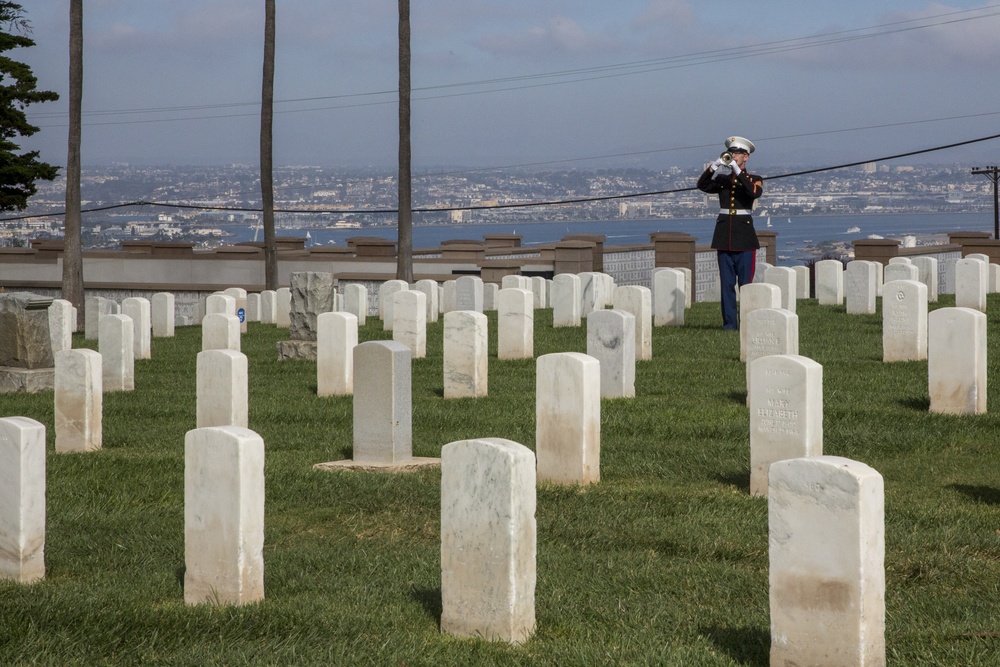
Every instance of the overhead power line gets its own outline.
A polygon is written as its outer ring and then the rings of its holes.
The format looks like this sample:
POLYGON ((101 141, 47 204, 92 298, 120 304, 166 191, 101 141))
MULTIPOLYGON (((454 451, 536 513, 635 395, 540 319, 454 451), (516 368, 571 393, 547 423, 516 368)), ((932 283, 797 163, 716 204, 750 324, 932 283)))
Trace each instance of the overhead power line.
MULTIPOLYGON (((454 211, 496 210, 555 206, 637 198, 695 191, 696 187, 686 187, 634 193, 530 202, 522 202, 506 204, 432 208, 413 208, 412 213, 440 213, 454 211)), ((831 171, 858 166, 874 162, 884 162, 1000 139, 1000 133, 983 137, 890 155, 812 169, 791 172, 765 177, 765 180, 776 180, 831 171)), ((155 207, 177 209, 230 212, 261 212, 262 208, 217 206, 138 200, 84 210, 80 213, 91 213, 130 207, 155 207)), ((275 213, 292 214, 397 214, 399 209, 326 209, 314 210, 292 209, 275 209, 275 213)), ((1 218, 0 223, 21 220, 64 216, 66 211, 1 218)))
MULTIPOLYGON (((414 101, 422 101, 519 90, 614 78, 813 48, 853 41, 883 37, 901 33, 983 19, 1000 15, 1000 3, 973 9, 952 11, 925 17, 819 34, 658 58, 573 69, 425 86, 413 88, 414 101), (431 94, 435 91, 458 90, 462 92, 431 94), (461 90, 482 87, 486 90, 461 90)), ((395 104, 397 90, 386 90, 295 98, 275 101, 279 105, 296 104, 323 101, 373 98, 393 96, 388 99, 312 108, 276 110, 276 114, 298 113, 395 104)), ((99 110, 84 112, 85 117, 120 116, 259 107, 259 102, 236 102, 113 110, 99 110)), ((260 112, 254 112, 129 120, 118 120, 87 123, 88 126, 140 124, 257 116, 260 112)), ((31 114, 33 120, 65 117, 65 112, 41 112, 31 114)), ((47 128, 61 125, 39 125, 47 128)))

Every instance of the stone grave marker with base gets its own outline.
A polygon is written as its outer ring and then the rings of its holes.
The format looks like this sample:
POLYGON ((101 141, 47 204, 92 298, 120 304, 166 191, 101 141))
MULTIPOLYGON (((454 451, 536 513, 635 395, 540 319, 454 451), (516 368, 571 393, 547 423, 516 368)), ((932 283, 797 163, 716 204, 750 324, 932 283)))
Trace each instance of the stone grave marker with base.
POLYGON ((27 292, 0 293, 0 393, 25 392, 31 393, 54 389, 54 363, 49 326, 49 308, 54 299, 27 292))

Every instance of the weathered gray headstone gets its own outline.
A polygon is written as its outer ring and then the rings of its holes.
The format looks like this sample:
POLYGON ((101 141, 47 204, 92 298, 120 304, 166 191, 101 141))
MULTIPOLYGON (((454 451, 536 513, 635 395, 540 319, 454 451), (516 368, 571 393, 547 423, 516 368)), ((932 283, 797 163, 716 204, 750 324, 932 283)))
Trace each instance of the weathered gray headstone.
POLYGON ((311 272, 291 272, 291 301, 289 335, 294 340, 316 341, 317 316, 322 313, 335 311, 335 282, 333 273, 311 272))
POLYGON ((53 368, 52 342, 49 329, 49 309, 53 299, 27 292, 0 293, 0 367, 31 369, 53 368))

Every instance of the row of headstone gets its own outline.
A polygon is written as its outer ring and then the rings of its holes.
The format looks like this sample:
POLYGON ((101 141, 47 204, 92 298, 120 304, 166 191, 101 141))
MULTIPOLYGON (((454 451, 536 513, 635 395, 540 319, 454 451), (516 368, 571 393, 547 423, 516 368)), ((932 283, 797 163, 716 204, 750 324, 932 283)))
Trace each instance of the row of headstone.
MULTIPOLYGON (((837 457, 815 456, 775 461, 768 474, 769 575, 772 659, 784 664, 880 664, 884 657, 884 493, 881 475, 864 464, 837 457)), ((442 448, 441 515, 442 631, 452 635, 522 643, 534 634, 537 541, 536 484, 545 467, 527 447, 502 438, 452 442, 442 448)), ((221 426, 197 428, 186 433, 184 490, 185 562, 184 597, 186 604, 246 604, 263 599, 264 487, 264 444, 260 436, 244 427, 221 426)), ((0 418, 0 468, 6 476, 0 490, 0 577, 26 583, 42 579, 45 572, 45 426, 26 417, 0 418)), ((568 353, 553 368, 592 365, 583 355, 568 353)))
MULTIPOLYGON (((769 524, 769 589, 771 624, 771 664, 878 665, 885 663, 884 491, 881 475, 864 464, 844 458, 823 455, 823 371, 819 363, 796 354, 775 354, 750 360, 750 494, 768 498, 769 524)), ((752 320, 783 312, 786 320, 794 315, 783 309, 760 309, 751 313, 752 320)))
MULTIPOLYGON (((172 337, 175 332, 175 298, 172 293, 163 292, 153 294, 151 300, 140 297, 131 297, 124 299, 120 305, 113 300, 102 297, 90 297, 85 300, 85 339, 96 341, 99 337, 100 318, 105 315, 116 314, 127 314, 133 320, 134 332, 133 341, 135 358, 144 359, 149 358, 149 337, 172 337)), ((75 322, 75 317, 62 312, 66 307, 62 304, 58 304, 56 317, 57 329, 63 333, 64 327, 61 322, 75 322)), ((55 305, 62 300, 56 300, 55 305)))
MULTIPOLYGON (((912 258, 894 257, 883 267, 882 263, 863 260, 850 261, 845 268, 839 260, 823 260, 816 263, 816 296, 820 305, 842 305, 846 300, 847 312, 851 314, 873 314, 875 310, 875 298, 882 294, 886 283, 901 280, 917 281, 925 285, 927 292, 926 298, 929 303, 937 303, 939 291, 937 258, 921 256, 912 258)), ((972 254, 948 264, 954 274, 955 306, 971 308, 985 312, 987 294, 1000 290, 1000 266, 990 263, 987 255, 972 254)))
MULTIPOLYGON (((263 441, 248 429, 227 426, 190 430, 185 439, 185 568, 184 597, 188 604, 241 604, 263 599, 263 526, 264 510, 263 441)), ((46 503, 46 457, 44 425, 29 417, 0 417, 0 578, 26 584, 45 577, 46 503)), ((83 351, 65 350, 59 353, 66 358, 83 351)))

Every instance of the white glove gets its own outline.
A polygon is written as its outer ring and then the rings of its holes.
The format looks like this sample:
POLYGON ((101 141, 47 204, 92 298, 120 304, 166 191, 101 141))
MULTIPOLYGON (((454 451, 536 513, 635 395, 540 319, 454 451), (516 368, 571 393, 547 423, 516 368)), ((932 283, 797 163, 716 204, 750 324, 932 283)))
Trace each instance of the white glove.
POLYGON ((734 161, 731 163, 732 173, 737 176, 739 176, 740 175, 742 171, 738 164, 734 161))
POLYGON ((723 164, 721 158, 715 160, 715 161, 711 163, 710 168, 713 173, 717 171, 723 164))

